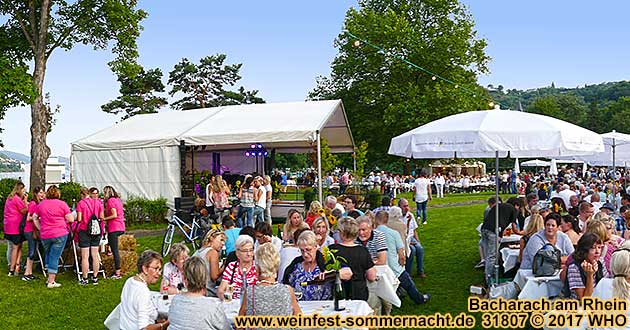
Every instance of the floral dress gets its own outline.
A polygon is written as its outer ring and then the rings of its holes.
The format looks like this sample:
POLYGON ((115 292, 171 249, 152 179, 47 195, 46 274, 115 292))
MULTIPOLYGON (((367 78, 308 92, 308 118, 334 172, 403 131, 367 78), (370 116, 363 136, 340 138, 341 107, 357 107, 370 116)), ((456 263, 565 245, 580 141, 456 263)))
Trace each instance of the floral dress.
POLYGON ((303 267, 302 263, 298 263, 295 267, 293 271, 289 276, 289 284, 297 291, 302 291, 303 295, 302 300, 306 301, 319 300, 332 300, 332 287, 333 283, 328 283, 325 285, 315 285, 301 286, 300 284, 314 279, 319 274, 323 272, 316 265, 312 272, 307 272, 303 267))

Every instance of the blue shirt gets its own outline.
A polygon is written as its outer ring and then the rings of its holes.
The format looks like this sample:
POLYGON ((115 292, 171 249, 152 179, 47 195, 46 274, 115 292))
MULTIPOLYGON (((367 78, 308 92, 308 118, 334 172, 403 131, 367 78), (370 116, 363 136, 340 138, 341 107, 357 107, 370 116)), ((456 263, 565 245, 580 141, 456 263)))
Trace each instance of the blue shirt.
POLYGON ((384 233, 388 249, 387 250, 387 261, 388 265, 393 271, 397 278, 402 274, 404 270, 403 266, 399 264, 398 249, 405 249, 401 236, 398 232, 384 225, 379 225, 376 229, 384 233))
POLYGON ((228 254, 235 250, 235 242, 238 237, 240 234, 241 228, 235 227, 236 228, 229 229, 224 232, 227 238, 225 242, 226 254, 228 254))

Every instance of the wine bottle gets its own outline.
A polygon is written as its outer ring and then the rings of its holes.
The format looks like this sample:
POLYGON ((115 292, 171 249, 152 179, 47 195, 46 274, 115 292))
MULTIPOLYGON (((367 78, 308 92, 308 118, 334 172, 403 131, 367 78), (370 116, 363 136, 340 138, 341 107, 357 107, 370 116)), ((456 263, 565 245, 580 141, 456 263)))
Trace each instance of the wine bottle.
POLYGON ((319 285, 324 285, 335 281, 337 273, 336 271, 332 271, 328 272, 323 273, 325 274, 324 279, 320 279, 318 275, 315 279, 308 281, 302 282, 301 281, 300 286, 319 285))
POLYGON ((282 229, 280 224, 277 224, 277 237, 281 239, 282 241, 282 229))
POLYGON ((340 277, 337 274, 335 277, 335 286, 333 296, 334 310, 337 311, 341 311, 345 309, 344 307, 340 307, 339 305, 339 301, 343 299, 344 299, 344 295, 340 277))

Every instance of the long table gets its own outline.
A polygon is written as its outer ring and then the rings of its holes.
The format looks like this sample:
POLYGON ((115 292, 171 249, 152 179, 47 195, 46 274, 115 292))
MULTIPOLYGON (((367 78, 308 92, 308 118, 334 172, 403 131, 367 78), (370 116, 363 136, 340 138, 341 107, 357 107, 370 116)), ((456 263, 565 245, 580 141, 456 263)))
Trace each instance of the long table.
MULTIPOLYGON (((366 301, 360 300, 344 300, 340 301, 340 306, 346 308, 341 311, 335 311, 333 307, 333 300, 326 300, 324 301, 298 301, 301 310, 303 315, 310 315, 317 314, 322 316, 339 315, 343 318, 347 316, 365 316, 372 315, 373 311, 366 301)), ((166 301, 159 292, 153 292, 153 301, 157 308, 160 314, 168 315, 169 308, 175 295, 169 295, 166 301)), ((222 301, 222 303, 227 317, 232 323, 238 314, 241 304, 240 300, 222 301)))

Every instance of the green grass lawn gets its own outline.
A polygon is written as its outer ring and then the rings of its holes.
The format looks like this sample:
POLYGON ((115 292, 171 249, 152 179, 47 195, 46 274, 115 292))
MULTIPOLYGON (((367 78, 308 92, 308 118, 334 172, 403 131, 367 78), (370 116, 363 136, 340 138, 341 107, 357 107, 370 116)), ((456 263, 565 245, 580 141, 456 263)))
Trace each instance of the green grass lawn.
MULTIPOLYGON (((405 298, 400 309, 394 308, 394 314, 431 314, 436 312, 458 314, 465 311, 470 285, 482 283, 483 277, 482 271, 472 268, 479 261, 478 246, 478 235, 474 228, 481 222, 485 204, 438 208, 428 210, 428 224, 420 227, 419 234, 422 243, 425 248, 425 271, 429 277, 425 279, 416 279, 416 283, 421 292, 432 293, 432 299, 427 305, 415 306, 409 298, 405 298)), ((6 277, 6 243, 0 247, 0 286, 4 291, 0 296, 0 320, 3 328, 10 329, 20 328, 25 329, 38 328, 61 329, 102 329, 102 323, 112 309, 119 303, 120 295, 124 280, 104 280, 97 286, 79 286, 73 271, 68 271, 58 276, 58 282, 64 284, 60 289, 48 290, 40 273, 38 281, 24 282, 18 277, 6 277)), ((152 249, 161 252, 162 236, 138 238, 139 250, 152 249)), ((443 199, 449 203, 468 200, 486 200, 489 195, 475 194, 465 196, 451 195, 443 199)), ((158 285, 153 285, 152 290, 159 290, 158 285)), ((443 200, 433 200, 437 203, 443 200)))

